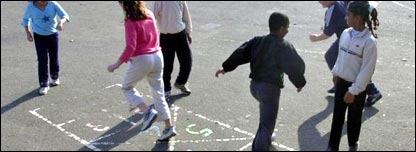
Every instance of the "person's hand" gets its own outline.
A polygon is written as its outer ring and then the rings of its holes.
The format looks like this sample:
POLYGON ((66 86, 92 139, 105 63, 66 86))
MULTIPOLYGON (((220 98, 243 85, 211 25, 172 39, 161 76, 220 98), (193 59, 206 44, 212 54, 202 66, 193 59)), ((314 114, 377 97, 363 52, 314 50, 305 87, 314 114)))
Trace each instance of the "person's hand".
POLYGON ((302 91, 303 88, 297 88, 297 91, 298 93, 302 91))
POLYGON ((107 69, 109 72, 114 72, 114 70, 115 70, 120 66, 116 64, 112 64, 108 66, 107 69))
POLYGON ((27 39, 29 42, 33 42, 33 37, 31 33, 27 33, 27 39))
POLYGON ((190 45, 192 43, 192 39, 190 35, 191 34, 187 34, 187 38, 189 42, 190 45))
POLYGON ((63 22, 59 22, 57 26, 57 28, 59 31, 63 31, 63 22))
POLYGON ((345 103, 350 104, 354 102, 355 96, 349 92, 347 91, 344 97, 344 99, 345 103))
POLYGON ((219 77, 220 74, 224 75, 225 73, 226 72, 222 69, 219 69, 215 74, 216 77, 219 77))
POLYGON ((318 41, 318 36, 320 35, 316 34, 312 34, 308 36, 310 37, 309 38, 311 42, 315 42, 318 41))

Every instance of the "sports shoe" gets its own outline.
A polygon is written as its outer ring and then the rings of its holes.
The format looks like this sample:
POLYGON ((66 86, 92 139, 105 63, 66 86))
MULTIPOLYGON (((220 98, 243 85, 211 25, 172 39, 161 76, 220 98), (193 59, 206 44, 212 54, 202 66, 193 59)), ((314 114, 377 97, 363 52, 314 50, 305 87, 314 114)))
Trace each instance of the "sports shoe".
POLYGON ((335 93, 336 91, 335 90, 335 86, 334 86, 326 92, 331 93, 335 93))
POLYGON ((382 98, 382 97, 381 93, 375 93, 377 94, 369 95, 368 96, 366 104, 367 106, 371 106, 373 105, 382 98))
POLYGON ((51 83, 49 84, 52 86, 56 86, 60 84, 60 82, 59 78, 55 79, 52 79, 51 83))
POLYGON ((140 113, 140 109, 139 109, 138 105, 129 104, 129 111, 131 112, 135 112, 140 113))
POLYGON ((42 95, 46 95, 49 89, 49 87, 41 87, 39 91, 39 94, 42 95))
POLYGON ((328 146, 326 150, 327 151, 338 151, 338 149, 335 149, 330 146, 328 146))
POLYGON ((165 91, 165 100, 168 102, 170 98, 171 94, 171 91, 165 91))
POLYGON ((358 151, 359 145, 357 142, 354 146, 350 146, 349 149, 349 151, 358 151))
POLYGON ((178 85, 180 84, 175 83, 174 85, 176 88, 181 90, 183 94, 189 95, 190 93, 191 95, 191 90, 185 85, 187 84, 178 85))
POLYGON ((170 139, 172 137, 176 135, 176 132, 175 127, 171 126, 173 127, 166 128, 163 132, 161 136, 159 137, 158 141, 166 141, 170 139))
POLYGON ((148 129, 156 120, 157 116, 157 111, 152 108, 149 108, 148 112, 145 114, 144 121, 142 127, 142 131, 144 131, 148 129))

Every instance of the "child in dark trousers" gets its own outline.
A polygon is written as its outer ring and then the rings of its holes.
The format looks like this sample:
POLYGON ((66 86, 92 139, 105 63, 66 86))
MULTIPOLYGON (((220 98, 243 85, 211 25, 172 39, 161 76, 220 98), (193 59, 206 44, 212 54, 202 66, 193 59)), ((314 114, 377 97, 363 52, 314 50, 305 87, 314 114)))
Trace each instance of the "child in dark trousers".
POLYGON ((276 12, 271 14, 269 21, 270 34, 263 36, 259 36, 255 37, 241 45, 222 65, 223 68, 218 70, 215 75, 216 77, 227 72, 232 71, 242 64, 249 63, 251 71, 250 75, 251 81, 250 88, 251 92, 255 99, 259 101, 260 106, 260 120, 258 129, 252 145, 252 151, 268 151, 271 147, 271 138, 276 122, 279 106, 280 90, 284 87, 283 80, 284 72, 288 75, 289 79, 296 87, 299 93, 306 83, 304 75, 305 71, 305 65, 303 60, 297 53, 293 45, 289 42, 283 39, 288 32, 289 24, 289 20, 287 16, 281 13, 276 12))
POLYGON ((340 38, 340 45, 338 57, 332 72, 336 76, 338 77, 336 85, 335 102, 330 137, 327 150, 329 151, 338 150, 340 142, 345 116, 346 109, 348 108, 347 125, 347 130, 349 151, 358 151, 358 144, 361 126, 361 119, 365 101, 367 84, 368 85, 374 72, 377 58, 377 48, 375 38, 377 38, 373 31, 379 24, 377 17, 377 12, 374 7, 371 7, 367 1, 354 1, 349 5, 346 17, 347 23, 350 27, 343 32, 340 38), (371 14, 371 21, 369 17, 371 14))
POLYGON ((64 23, 69 22, 69 17, 65 10, 58 3, 54 1, 29 1, 25 11, 21 25, 24 26, 27 36, 27 41, 36 43, 35 44, 38 62, 38 75, 40 88, 39 90, 39 94, 43 95, 47 94, 50 85, 55 86, 60 84, 59 77, 60 68, 59 61, 59 37, 58 30, 62 32, 64 23), (49 83, 49 73, 52 80, 50 84, 49 83), (49 68, 50 70, 48 73, 48 59, 50 64, 49 68), (58 16, 61 18, 58 22, 56 16, 58 16))

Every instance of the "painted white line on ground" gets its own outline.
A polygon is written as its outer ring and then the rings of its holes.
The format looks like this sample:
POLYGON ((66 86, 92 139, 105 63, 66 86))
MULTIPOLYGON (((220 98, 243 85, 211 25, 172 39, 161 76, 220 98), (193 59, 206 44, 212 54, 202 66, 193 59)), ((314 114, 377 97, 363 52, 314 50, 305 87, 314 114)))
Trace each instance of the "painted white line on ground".
POLYGON ((272 142, 272 145, 277 146, 281 148, 286 149, 289 151, 295 151, 295 149, 293 148, 288 147, 282 144, 279 144, 275 142, 272 142))
POLYGON ((104 88, 106 89, 111 88, 117 86, 121 87, 122 85, 117 83, 118 84, 111 85, 104 88))
POLYGON ((198 140, 178 140, 172 141, 175 143, 197 143, 212 142, 217 142, 232 141, 236 141, 251 140, 251 138, 225 138, 223 139, 210 139, 204 140, 206 139, 198 140))
MULTIPOLYGON (((194 117, 195 116, 207 121, 212 122, 219 125, 229 129, 231 129, 238 132, 250 136, 248 137, 252 137, 250 139, 255 137, 255 134, 249 132, 236 127, 232 127, 228 124, 215 120, 210 119, 207 117, 200 114, 195 114, 192 111, 183 108, 179 108, 184 110, 189 114, 194 114, 194 117)), ((292 151, 295 149, 281 144, 275 143, 276 144, 281 148, 291 151, 292 151)), ((196 143, 203 142, 209 142, 212 140, 187 140, 186 142, 196 143)), ((226 141, 235 140, 238 138, 228 138, 224 139, 213 139, 216 141, 226 141)), ((250 142, 250 145, 245 145, 238 150, 243 150, 252 144, 250 142)), ((237 139, 241 139, 243 138, 239 138, 237 139)), ((246 137, 245 139, 247 139, 246 137)))
MULTIPOLYGON (((83 145, 95 151, 102 151, 102 150, 98 148, 93 145, 91 145, 88 141, 81 138, 73 133, 69 132, 70 131, 65 131, 65 129, 61 127, 66 123, 63 123, 58 125, 49 120, 45 117, 41 115, 36 111, 40 109, 41 108, 37 108, 33 110, 28 111, 31 113, 31 114, 43 120, 49 124, 55 127, 62 132, 66 134, 70 137, 81 143, 83 145)), ((73 122, 72 119, 71 121, 67 121, 69 122, 73 122)))
POLYGON ((404 5, 396 1, 392 1, 393 3, 399 6, 410 10, 415 11, 415 8, 412 8, 404 5))
MULTIPOLYGON (((170 109, 173 110, 173 118, 172 123, 175 124, 176 124, 177 119, 178 117, 178 113, 179 107, 178 107, 173 104, 172 104, 170 109)), ((174 142, 169 142, 169 151, 173 151, 176 143, 174 142)), ((174 140, 174 137, 173 138, 174 140)))
POLYGON ((249 142, 249 143, 243 146, 239 149, 236 151, 242 151, 246 149, 252 145, 252 142, 249 142))

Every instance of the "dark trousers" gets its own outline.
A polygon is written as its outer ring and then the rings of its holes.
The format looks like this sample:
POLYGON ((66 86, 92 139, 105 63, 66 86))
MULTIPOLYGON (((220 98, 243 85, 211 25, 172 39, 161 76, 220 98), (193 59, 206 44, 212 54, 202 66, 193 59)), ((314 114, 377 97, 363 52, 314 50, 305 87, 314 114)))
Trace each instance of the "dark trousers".
POLYGON ((337 39, 330 47, 325 54, 325 60, 330 70, 332 70, 336 62, 339 50, 339 39, 337 39))
POLYGON ((34 33, 34 41, 36 49, 37 54, 38 66, 38 74, 40 87, 45 87, 49 86, 49 82, 48 81, 49 77, 48 66, 48 58, 49 56, 49 60, 50 66, 49 66, 51 78, 56 80, 59 76, 59 63, 58 50, 59 46, 58 45, 59 37, 58 33, 53 34, 46 36, 41 35, 34 33))
POLYGON ((351 104, 346 104, 344 101, 344 96, 348 90, 352 83, 339 78, 336 84, 335 101, 334 109, 329 142, 329 146, 334 150, 338 150, 342 133, 344 122, 346 109, 348 108, 347 123, 347 130, 348 142, 349 146, 354 146, 358 142, 360 133, 361 125, 362 114, 366 95, 366 91, 361 92, 360 94, 355 96, 354 102, 351 104))
POLYGON ((250 86, 251 93, 259 103, 260 120, 258 129, 252 145, 252 151, 269 151, 271 146, 271 137, 273 133, 275 126, 279 107, 280 89, 278 86, 268 83, 252 80, 250 86))
POLYGON ((175 82, 176 83, 181 85, 187 83, 191 71, 192 63, 192 55, 187 36, 185 30, 175 34, 160 34, 160 43, 162 50, 164 61, 163 77, 164 83, 165 91, 171 91, 171 84, 170 82, 173 69, 175 54, 176 52, 180 66, 179 73, 175 82))

